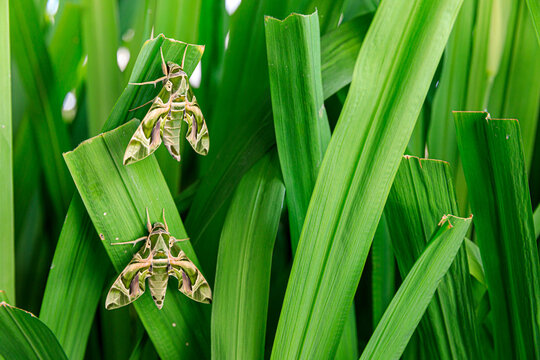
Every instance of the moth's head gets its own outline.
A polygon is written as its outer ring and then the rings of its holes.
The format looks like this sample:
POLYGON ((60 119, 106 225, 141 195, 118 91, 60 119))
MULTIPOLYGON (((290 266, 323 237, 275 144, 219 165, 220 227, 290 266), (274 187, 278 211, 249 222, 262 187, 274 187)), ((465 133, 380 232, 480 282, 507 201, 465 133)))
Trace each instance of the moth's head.
POLYGON ((166 228, 164 224, 160 222, 155 222, 157 223, 154 223, 152 228, 152 232, 154 232, 158 230, 162 230, 166 231, 166 228))

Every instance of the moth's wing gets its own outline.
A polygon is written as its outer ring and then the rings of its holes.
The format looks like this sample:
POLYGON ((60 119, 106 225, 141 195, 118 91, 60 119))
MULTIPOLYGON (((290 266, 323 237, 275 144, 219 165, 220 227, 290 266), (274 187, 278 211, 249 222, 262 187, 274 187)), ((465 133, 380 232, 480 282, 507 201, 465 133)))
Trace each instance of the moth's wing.
POLYGON ((137 252, 134 257, 114 282, 107 296, 105 305, 107 310, 115 309, 129 304, 134 301, 144 293, 145 289, 145 281, 150 275, 151 259, 148 258, 144 259, 137 252))
POLYGON ((180 161, 180 135, 181 131, 183 114, 185 110, 185 103, 181 102, 173 101, 171 106, 171 110, 169 115, 164 119, 163 130, 163 141, 167 149, 171 155, 178 161, 180 161))
POLYGON ((168 111, 168 107, 167 104, 163 103, 162 99, 158 96, 147 113, 139 126, 135 132, 127 146, 123 161, 124 165, 127 165, 142 160, 154 152, 158 148, 161 143, 161 127, 162 119, 168 111))
POLYGON ((212 299, 212 293, 209 285, 201 273, 198 269, 185 254, 183 251, 179 251, 178 256, 170 258, 170 263, 171 267, 168 274, 178 279, 178 289, 188 297, 196 301, 204 303, 211 303, 212 299))
POLYGON ((201 155, 207 155, 209 148, 209 136, 207 127, 202 113, 194 95, 192 94, 191 89, 188 92, 188 98, 189 100, 186 104, 186 110, 184 116, 184 120, 188 125, 188 129, 186 134, 186 138, 194 150, 201 155))

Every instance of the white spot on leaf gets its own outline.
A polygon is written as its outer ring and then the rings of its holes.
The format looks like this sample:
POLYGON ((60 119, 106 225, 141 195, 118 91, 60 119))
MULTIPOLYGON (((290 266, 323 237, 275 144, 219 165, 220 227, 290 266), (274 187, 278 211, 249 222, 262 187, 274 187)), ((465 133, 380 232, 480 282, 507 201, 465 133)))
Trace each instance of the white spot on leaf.
POLYGON ((172 326, 175 327, 176 327, 176 323, 172 323, 172 326))

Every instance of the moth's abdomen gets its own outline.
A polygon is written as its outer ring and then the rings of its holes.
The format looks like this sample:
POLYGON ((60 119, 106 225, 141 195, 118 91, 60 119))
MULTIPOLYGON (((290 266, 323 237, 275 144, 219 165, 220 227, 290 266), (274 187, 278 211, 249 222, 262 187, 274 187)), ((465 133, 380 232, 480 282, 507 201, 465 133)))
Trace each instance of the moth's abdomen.
POLYGON ((181 117, 173 113, 172 116, 167 117, 163 126, 163 130, 162 134, 163 138, 163 142, 171 155, 178 161, 180 161, 180 133, 182 124, 181 117))
POLYGON ((163 266, 157 266, 153 265, 153 274, 148 278, 148 283, 152 297, 157 307, 160 309, 162 308, 164 300, 166 293, 168 280, 167 265, 163 266))

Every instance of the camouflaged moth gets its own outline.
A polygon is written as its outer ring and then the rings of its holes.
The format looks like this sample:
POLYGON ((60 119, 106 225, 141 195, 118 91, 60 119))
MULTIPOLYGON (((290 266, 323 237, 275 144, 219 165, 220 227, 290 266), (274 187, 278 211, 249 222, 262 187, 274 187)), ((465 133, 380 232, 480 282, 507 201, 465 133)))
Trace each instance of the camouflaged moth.
POLYGON ((182 120, 186 122, 188 126, 186 138, 196 152, 202 155, 207 155, 209 148, 209 136, 207 127, 202 113, 194 95, 189 85, 189 79, 183 68, 188 45, 185 49, 181 65, 170 62, 165 63, 163 53, 160 48, 161 55, 163 76, 155 80, 141 83, 129 83, 133 85, 144 85, 151 84, 155 85, 163 81, 163 87, 157 96, 152 101, 152 105, 132 137, 126 149, 123 161, 124 165, 130 164, 141 160, 153 153, 163 142, 171 155, 180 162, 180 136, 182 120))
POLYGON ((175 242, 183 241, 188 239, 175 239, 169 232, 163 210, 163 223, 157 222, 152 226, 149 217, 147 208, 147 227, 150 234, 129 242, 113 243, 111 245, 134 244, 144 240, 144 246, 135 254, 130 262, 114 282, 106 298, 106 309, 115 309, 127 305, 134 301, 144 293, 147 279, 151 295, 157 307, 161 309, 165 298, 169 275, 178 279, 178 290, 193 300, 204 303, 210 303, 212 299, 210 286, 197 268, 183 251, 174 246, 175 242))

